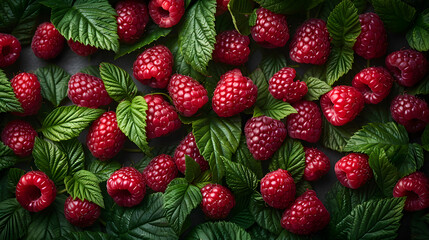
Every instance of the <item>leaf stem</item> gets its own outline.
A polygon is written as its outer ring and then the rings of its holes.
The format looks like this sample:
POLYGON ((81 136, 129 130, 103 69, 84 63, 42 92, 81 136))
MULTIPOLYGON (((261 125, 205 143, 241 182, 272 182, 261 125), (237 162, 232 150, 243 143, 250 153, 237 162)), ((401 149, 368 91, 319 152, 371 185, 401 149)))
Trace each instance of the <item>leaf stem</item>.
POLYGON ((370 66, 370 59, 367 59, 367 68, 371 67, 370 66))
POLYGON ((63 189, 59 191, 58 190, 57 195, 58 195, 62 194, 68 191, 65 189, 63 189))
POLYGON ((138 149, 134 148, 123 148, 123 151, 135 153, 140 153, 143 151, 141 150, 137 148, 138 149))

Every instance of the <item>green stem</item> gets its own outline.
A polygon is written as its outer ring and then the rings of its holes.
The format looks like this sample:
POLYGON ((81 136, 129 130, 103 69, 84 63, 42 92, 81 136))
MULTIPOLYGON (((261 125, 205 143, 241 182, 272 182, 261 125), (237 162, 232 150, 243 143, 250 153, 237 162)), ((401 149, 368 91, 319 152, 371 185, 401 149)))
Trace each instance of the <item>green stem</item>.
POLYGON ((59 195, 64 193, 68 190, 64 189, 63 189, 59 191, 58 190, 57 195, 59 195))
POLYGON ((143 152, 139 149, 129 148, 123 148, 124 151, 129 152, 136 153, 140 153, 143 152))
POLYGON ((370 66, 370 59, 367 59, 367 68, 371 67, 370 66))

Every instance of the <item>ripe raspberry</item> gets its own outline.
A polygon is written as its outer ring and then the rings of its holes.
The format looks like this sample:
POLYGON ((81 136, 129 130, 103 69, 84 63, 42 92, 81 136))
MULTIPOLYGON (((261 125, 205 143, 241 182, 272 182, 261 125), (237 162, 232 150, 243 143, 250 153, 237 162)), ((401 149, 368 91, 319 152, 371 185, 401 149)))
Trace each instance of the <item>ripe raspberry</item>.
POLYGON ((97 204, 90 202, 87 200, 83 201, 77 198, 75 200, 70 196, 65 200, 64 210, 65 218, 72 224, 79 227, 84 228, 93 225, 99 217, 101 212, 100 208, 97 204))
POLYGON ((270 206, 274 208, 283 209, 287 208, 295 199, 296 189, 294 181, 292 177, 287 170, 279 169, 269 173, 264 176, 261 181, 260 191, 265 202, 270 206))
POLYGON ((75 41, 74 41, 71 39, 67 41, 68 45, 72 51, 81 56, 88 56, 93 54, 99 50, 95 47, 90 45, 86 45, 82 43, 75 41))
POLYGON ((20 55, 21 49, 21 45, 18 39, 12 35, 0 33, 0 68, 8 67, 9 66, 16 62, 20 55))
POLYGON ((174 74, 171 78, 168 87, 169 96, 170 95, 177 110, 184 116, 189 117, 193 115, 202 107, 208 102, 207 90, 198 82, 191 77, 178 74, 174 74))
POLYGON ((145 50, 142 54, 140 54, 134 63, 133 68, 133 76, 143 84, 148 85, 153 88, 163 88, 167 87, 172 72, 173 60, 173 56, 169 49, 162 45, 158 45, 145 50))
POLYGON ((309 142, 313 143, 317 142, 320 138, 322 130, 322 122, 321 113, 316 103, 309 101, 304 101, 304 100, 291 105, 296 109, 298 113, 289 115, 287 118, 287 129, 288 133, 291 138, 300 139, 309 142))
POLYGON ((292 206, 284 212, 282 217, 281 222, 282 227, 295 234, 304 235, 310 234, 321 230, 327 226, 330 220, 330 215, 323 204, 318 198, 314 190, 307 190, 306 192, 296 199, 292 206))
POLYGON ((386 97, 387 97, 393 84, 393 79, 389 72, 385 68, 381 67, 372 67, 361 70, 355 77, 352 82, 353 87, 354 87, 361 92, 364 98, 365 103, 370 104, 376 104, 382 101, 386 97))
POLYGON ((20 120, 13 120, 6 125, 1 134, 1 139, 4 144, 13 150, 15 154, 21 157, 25 157, 31 155, 37 133, 31 125, 27 122, 20 120))
POLYGON ((306 146, 305 151, 305 158, 306 160, 304 174, 304 179, 307 181, 315 181, 319 179, 328 173, 330 168, 330 162, 328 157, 321 151, 315 148, 307 148, 306 146))
POLYGON ((277 99, 282 100, 286 102, 292 103, 298 101, 307 93, 308 89, 306 83, 298 80, 294 82, 293 80, 295 79, 296 73, 295 69, 288 67, 284 67, 272 76, 269 82, 269 90, 272 96, 277 99))
POLYGON ((415 172, 411 174, 400 179, 396 184, 393 190, 393 197, 406 197, 404 209, 407 211, 417 211, 422 210, 429 207, 429 178, 421 172, 415 172))
POLYGON ((424 55, 420 52, 413 50, 407 49, 409 50, 402 50, 394 52, 390 54, 386 57, 385 63, 387 68, 391 72, 398 83, 403 86, 410 87, 417 83, 426 75, 428 67, 428 63, 424 55))
POLYGON ((32 40, 31 47, 35 55, 40 58, 47 60, 57 57, 61 52, 64 46, 65 39, 58 31, 51 22, 46 22, 39 25, 34 35, 32 40))
POLYGON ((104 84, 102 80, 96 77, 87 74, 81 73, 75 73, 70 79, 68 85, 68 96, 71 101, 75 104, 82 107, 95 108, 106 105, 110 104, 112 99, 110 97, 107 92, 104 84))
POLYGON ((106 112, 93 122, 89 130, 86 140, 87 145, 93 156, 101 160, 105 160, 113 158, 121 149, 126 139, 125 134, 120 130, 118 126, 115 112, 111 111, 106 112))
POLYGON ((429 109, 428 105, 424 100, 408 94, 402 94, 404 95, 399 95, 392 100, 390 108, 391 114, 393 119, 397 122, 405 127, 408 132, 418 132, 424 129, 429 122, 429 109))
POLYGON ((347 187, 352 189, 356 189, 360 187, 366 183, 372 176, 372 170, 369 165, 368 160, 368 156, 364 154, 356 153, 350 153, 339 160, 335 165, 335 171, 337 178, 341 184, 347 187))
POLYGON ((27 210, 33 212, 37 212, 41 211, 47 207, 52 204, 55 199, 56 195, 56 189, 54 184, 52 180, 44 173, 40 171, 30 171, 23 175, 20 179, 16 187, 16 198, 22 207, 27 210))
POLYGON ((174 160, 179 171, 185 174, 186 167, 185 156, 186 155, 188 156, 197 162, 200 166, 201 173, 209 168, 209 164, 200 153, 200 152, 196 144, 194 136, 192 132, 190 132, 180 143, 177 147, 174 154, 174 160))
POLYGON ((117 205, 124 207, 131 207, 139 204, 143 199, 146 193, 146 189, 145 180, 142 173, 141 173, 136 169, 132 167, 123 167, 113 173, 107 181, 107 191, 117 205))
POLYGON ((214 61, 225 63, 230 65, 234 65, 236 66, 241 65, 247 62, 250 52, 249 43, 250 45, 250 40, 248 36, 242 35, 236 30, 231 30, 229 31, 225 31, 221 33, 216 36, 216 44, 214 45, 213 56, 214 61))
POLYGON ((150 188, 156 192, 164 192, 171 181, 177 176, 178 172, 174 161, 171 156, 165 154, 161 154, 151 160, 148 166, 144 169, 143 174, 147 184, 150 188))
POLYGON ((239 113, 252 106, 256 102, 257 92, 257 88, 250 78, 243 76, 239 69, 234 69, 222 75, 220 80, 217 85, 216 89, 214 91, 214 95, 212 101, 212 106, 217 115, 221 117, 230 117, 239 113))
POLYGON ((270 48, 283 47, 289 39, 289 32, 286 19, 286 16, 279 14, 274 13, 264 8, 260 7, 256 12, 257 16, 256 24, 251 28, 251 33, 253 38, 257 43, 266 48, 270 48))
POLYGON ((181 122, 176 112, 172 106, 168 102, 163 99, 161 95, 147 95, 144 97, 148 105, 146 120, 146 134, 148 139, 151 139, 166 135, 176 130, 181 127, 181 122))
POLYGON ((218 16, 224 13, 228 10, 228 7, 227 7, 230 1, 231 0, 216 0, 216 14, 214 15, 218 16))
POLYGON ((185 11, 184 0, 151 0, 149 4, 149 13, 153 21, 157 25, 162 28, 168 28, 172 27, 178 23, 183 15, 185 11))
POLYGON ((357 39, 355 44, 353 48, 356 53, 360 56, 366 59, 370 59, 377 58, 381 57, 386 54, 388 44, 386 31, 382 22, 378 15, 372 12, 367 13, 359 15, 359 19, 361 27, 361 32, 357 39))
POLYGON ((115 9, 117 14, 117 23, 118 27, 117 30, 119 38, 123 43, 131 44, 135 42, 140 38, 144 31, 149 20, 149 16, 147 7, 145 3, 139 0, 123 0, 118 2, 115 9))
POLYGON ((285 126, 281 121, 273 119, 264 115, 259 117, 254 117, 247 121, 244 131, 248 148, 251 153, 256 160, 267 160, 279 149, 283 142, 287 134, 285 126))
POLYGON ((294 61, 299 63, 303 63, 320 65, 324 64, 327 60, 330 52, 330 40, 329 33, 326 27, 326 23, 320 19, 310 19, 305 22, 297 29, 295 34, 290 45, 290 58, 294 61))
POLYGON ((37 77, 35 74, 22 72, 15 76, 11 81, 11 85, 16 97, 21 104, 24 111, 20 113, 16 112, 13 114, 20 116, 28 116, 37 114, 41 106, 42 102, 41 87, 37 77))
POLYGON ((364 105, 364 97, 356 88, 348 86, 336 86, 330 91, 321 97, 320 102, 321 107, 322 111, 326 118, 332 125, 336 126, 340 126, 345 124, 353 120, 359 113, 363 109, 364 105))
POLYGON ((231 210, 235 205, 235 199, 230 190, 225 187, 221 185, 215 184, 208 184, 201 189, 202 197, 201 208, 205 215, 209 218, 214 220, 226 218, 229 214, 231 210))

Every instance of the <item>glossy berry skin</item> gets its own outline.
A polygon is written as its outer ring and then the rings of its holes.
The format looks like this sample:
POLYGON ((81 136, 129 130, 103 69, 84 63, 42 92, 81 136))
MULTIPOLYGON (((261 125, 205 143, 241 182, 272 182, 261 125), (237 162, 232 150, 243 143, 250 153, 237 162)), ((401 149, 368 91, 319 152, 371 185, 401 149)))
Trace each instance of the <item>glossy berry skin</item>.
POLYGON ((81 56, 88 56, 93 54, 99 50, 95 47, 90 45, 86 45, 77 41, 74 41, 71 39, 67 41, 68 45, 72 51, 81 56))
POLYGON ((407 87, 413 86, 422 80, 425 75, 426 75, 428 67, 428 63, 424 55, 420 52, 410 49, 405 50, 401 50, 394 52, 390 54, 386 57, 385 62, 387 68, 393 75, 398 84, 407 87))
POLYGON ((161 154, 151 160, 147 167, 143 170, 143 175, 146 181, 147 186, 156 192, 164 192, 171 181, 177 176, 178 172, 174 160, 171 156, 165 154, 161 154))
POLYGON ((286 129, 284 123, 278 120, 265 116, 261 116, 259 117, 254 117, 247 121, 244 131, 245 133, 247 146, 253 157, 257 160, 267 160, 279 149, 287 135, 286 129))
POLYGON ((56 194, 56 189, 54 184, 52 180, 44 173, 40 171, 30 171, 23 175, 20 179, 16 187, 16 191, 15 192, 17 200, 23 208, 31 212, 37 212, 41 211, 49 206, 55 200, 56 194))
POLYGON ((35 55, 38 57, 46 60, 55 58, 60 54, 64 46, 65 41, 64 37, 60 34, 51 22, 46 22, 39 25, 34 35, 32 40, 31 47, 35 55))
POLYGON ((216 11, 215 15, 218 16, 226 12, 227 10, 228 12, 228 7, 227 7, 230 1, 231 0, 216 0, 216 11))
POLYGON ((131 207, 139 204, 143 199, 146 193, 146 189, 145 180, 142 173, 141 173, 136 169, 132 167, 123 167, 113 173, 107 181, 107 193, 110 195, 117 205, 124 207, 131 207))
POLYGON ((13 120, 7 124, 1 133, 1 141, 7 146, 12 149, 17 156, 24 157, 31 155, 37 133, 34 129, 28 122, 21 120, 13 120))
POLYGON ((250 40, 248 36, 242 35, 236 30, 231 30, 229 31, 225 31, 221 33, 216 36, 216 42, 214 46, 213 57, 214 61, 225 63, 231 65, 239 66, 247 62, 250 52, 249 43, 250 45, 250 40))
POLYGON ((316 103, 309 101, 302 100, 292 105, 298 113, 290 114, 287 118, 287 129, 288 133, 291 138, 300 139, 309 142, 313 143, 317 142, 320 138, 322 130, 322 122, 321 113, 319 108, 316 103))
POLYGON ((305 163, 304 176, 304 180, 309 181, 315 181, 319 179, 328 173, 330 168, 330 161, 328 157, 321 151, 316 148, 310 148, 304 147, 305 153, 305 163))
POLYGON ((429 178, 421 172, 415 172, 411 174, 400 179, 396 184, 393 190, 393 197, 406 197, 404 209, 407 211, 417 211, 429 208, 429 178))
POLYGON ((279 14, 274 13, 264 8, 260 7, 256 11, 257 16, 256 23, 251 29, 251 34, 253 39, 260 45, 266 48, 273 48, 282 47, 286 44, 289 39, 289 32, 285 15, 279 14))
POLYGON ((176 111, 174 109, 167 101, 165 101, 161 95, 146 95, 144 98, 148 105, 148 109, 146 112, 146 134, 148 139, 151 139, 166 135, 176 130, 181 127, 181 122, 176 111))
POLYGON ((295 199, 296 189, 294 181, 292 177, 287 170, 279 169, 278 170, 271 172, 267 174, 262 178, 260 187, 260 191, 265 202, 270 206, 274 208, 283 209, 287 208, 295 199))
POLYGON ((185 11, 184 0, 151 0, 149 3, 149 13, 153 21, 157 25, 162 28, 169 28, 175 26, 181 19, 185 11))
POLYGON ((360 14, 359 19, 361 27, 361 32, 357 39, 353 48, 356 53, 360 56, 366 59, 370 59, 379 58, 386 54, 388 44, 386 31, 384 27, 383 22, 377 14, 372 12, 367 12, 369 13, 360 14))
POLYGON ((209 169, 209 164, 200 153, 200 152, 196 144, 194 136, 192 132, 190 132, 180 143, 177 147, 174 154, 174 160, 176 165, 178 169, 181 173, 185 174, 186 166, 186 162, 185 155, 189 156, 191 158, 199 164, 201 172, 203 172, 209 169))
POLYGON ((65 217, 72 225, 77 226, 83 228, 93 225, 100 215, 101 211, 100 207, 96 204, 88 201, 87 199, 83 201, 77 198, 73 199, 70 195, 65 202, 64 209, 64 213, 65 217))
POLYGON ((231 210, 235 205, 235 199, 230 190, 225 187, 221 185, 215 184, 208 184, 200 190, 202 194, 201 208, 205 215, 209 218, 215 220, 222 219, 226 218, 229 214, 231 210))
POLYGON ((372 170, 369 165, 368 160, 368 156, 364 154, 356 153, 350 153, 344 157, 339 160, 335 165, 335 173, 340 183, 344 186, 352 189, 356 189, 364 185, 373 175, 372 170))
POLYGON ((117 30, 120 41, 129 44, 135 43, 142 35, 144 32, 149 19, 148 9, 145 3, 139 0, 123 0, 118 2, 115 8, 117 15, 116 19, 118 24, 117 30))
POLYGON ((24 111, 22 112, 14 112, 15 115, 22 116, 28 116, 37 114, 40 108, 42 103, 41 86, 39 81, 36 75, 31 73, 27 73, 23 72, 13 77, 11 81, 11 85, 16 97, 21 104, 24 111))
POLYGON ((272 76, 269 81, 269 90, 272 96, 277 99, 287 102, 291 103, 299 101, 308 91, 306 83, 298 80, 294 82, 295 76, 296 78, 296 73, 295 69, 288 67, 284 67, 272 76))
POLYGON ((404 126, 408 132, 412 133, 422 131, 429 122, 429 108, 427 103, 422 99, 416 97, 412 95, 404 94, 403 95, 399 95, 392 100, 390 108, 391 114, 393 119, 398 123, 404 126))
POLYGON ((75 105, 83 107, 94 108, 98 108, 102 106, 110 104, 112 100, 108 94, 106 90, 105 86, 102 80, 96 77, 87 74, 81 73, 75 73, 70 79, 68 85, 68 97, 75 105))
POLYGON ((8 34, 0 33, 0 68, 8 67, 9 66, 16 62, 20 55, 21 49, 21 45, 18 39, 12 35, 8 34))
POLYGON ((257 87, 250 78, 243 76, 239 69, 236 69, 229 71, 222 76, 215 89, 212 101, 212 107, 219 117, 230 117, 235 115, 254 105, 256 101, 257 95, 257 87))
POLYGON ((354 78, 351 85, 361 92, 364 98, 365 103, 370 104, 376 104, 380 102, 389 95, 391 88, 393 84, 393 78, 390 74, 385 68, 381 67, 371 67, 364 69, 357 74, 354 78))

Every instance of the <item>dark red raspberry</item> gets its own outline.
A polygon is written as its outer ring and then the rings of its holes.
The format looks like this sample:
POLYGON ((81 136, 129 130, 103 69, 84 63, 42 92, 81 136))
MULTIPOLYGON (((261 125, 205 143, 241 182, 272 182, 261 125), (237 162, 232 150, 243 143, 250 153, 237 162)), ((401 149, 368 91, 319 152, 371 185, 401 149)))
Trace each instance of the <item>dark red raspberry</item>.
POLYGON ((352 82, 353 87, 354 87, 361 92, 364 98, 365 103, 370 104, 376 104, 382 101, 386 97, 387 97, 393 84, 393 79, 389 72, 385 68, 381 67, 371 67, 364 69, 357 74, 354 78, 352 82))
POLYGON ((178 23, 183 15, 185 11, 184 0, 151 0, 149 4, 149 13, 153 21, 157 25, 162 28, 168 28, 172 27, 178 23))
POLYGON ((407 211, 417 211, 422 210, 429 207, 429 178, 421 172, 415 172, 411 174, 400 179, 396 184, 393 190, 393 197, 406 197, 404 209, 407 211))
POLYGON ((22 176, 19 181, 16 187, 16 198, 22 207, 27 210, 33 212, 37 212, 41 211, 49 206, 55 200, 56 196, 56 189, 54 184, 52 180, 44 173, 40 171, 30 171, 22 176))
POLYGON ((420 52, 413 50, 410 49, 406 50, 400 50, 392 53, 387 56, 385 62, 387 68, 393 75, 398 83, 403 86, 410 87, 414 85, 420 81, 426 75, 428 67, 428 63, 424 55, 420 52))
POLYGON ((408 94, 402 94, 404 95, 399 95, 392 100, 390 108, 391 114, 393 119, 397 122, 405 127, 408 132, 418 132, 424 129, 429 122, 429 109, 428 105, 424 100, 408 94))
POLYGON ((216 0, 216 14, 214 15, 218 16, 224 13, 228 10, 228 5, 230 1, 231 0, 216 0))
POLYGON ((327 60, 330 52, 330 40, 329 33, 326 27, 326 23, 320 19, 310 19, 305 22, 297 29, 295 34, 290 45, 290 58, 294 61, 299 63, 303 63, 320 65, 324 64, 327 60))
POLYGON ((281 121, 273 119, 264 115, 259 117, 254 117, 247 121, 244 131, 248 148, 251 153, 256 160, 267 160, 279 149, 283 142, 286 137, 287 133, 285 126, 281 121))
POLYGON ((100 208, 97 204, 90 202, 86 200, 83 201, 77 198, 73 200, 74 199, 70 196, 65 200, 64 210, 64 214, 66 219, 72 224, 79 227, 84 228, 93 225, 99 217, 101 212, 100 208))
POLYGON ((121 149, 126 139, 125 134, 120 130, 118 126, 115 112, 111 111, 106 112, 93 122, 89 130, 88 134, 86 138, 86 143, 93 156, 101 160, 105 160, 113 158, 121 149))
POLYGON ((21 157, 25 157, 31 155, 37 133, 31 125, 27 122, 20 120, 13 120, 6 125, 1 134, 1 139, 4 144, 13 150, 15 154, 21 157))
POLYGON ((231 210, 235 205, 235 199, 230 190, 225 187, 221 185, 215 184, 208 184, 200 190, 202 194, 202 199, 201 206, 202 210, 207 217, 214 220, 226 218, 229 214, 231 210))
POLYGON ((284 212, 282 217, 281 222, 282 227, 295 234, 304 235, 310 234, 321 230, 327 226, 330 220, 330 215, 329 213, 323 204, 318 198, 315 191, 311 190, 307 190, 306 192, 296 199, 292 206, 284 212))
POLYGON ((252 106, 256 102, 257 94, 257 88, 250 78, 243 76, 239 69, 235 69, 228 72, 221 76, 221 78, 216 87, 212 101, 212 106, 217 115, 221 117, 230 117, 239 113, 252 106))
POLYGON ((96 47, 88 45, 75 41, 74 41, 71 39, 67 41, 68 45, 72 51, 81 56, 88 56, 94 54, 98 50, 96 47))
POLYGON ((146 95, 144 98, 148 105, 146 120, 146 134, 148 139, 151 139, 166 135, 176 130, 181 127, 181 122, 176 111, 174 109, 167 101, 165 101, 161 95, 146 95))
POLYGON ((35 55, 40 58, 46 59, 51 59, 57 57, 61 52, 64 46, 65 41, 64 37, 60 34, 51 22, 46 22, 39 25, 34 35, 32 40, 31 47, 35 55))
POLYGON ((178 172, 174 161, 171 156, 165 154, 161 154, 151 160, 147 167, 143 170, 143 175, 146 181, 147 186, 156 192, 164 192, 171 181, 177 176, 178 172))
POLYGON ((295 199, 296 189, 295 185, 294 180, 287 170, 279 169, 269 173, 264 176, 261 181, 260 191, 265 202, 270 206, 274 208, 283 209, 287 208, 295 199))
POLYGON ((330 161, 328 157, 321 151, 315 148, 307 148, 306 146, 305 151, 305 158, 306 160, 304 174, 304 180, 309 181, 315 181, 319 179, 328 173, 330 168, 330 161))
POLYGON ((20 113, 16 112, 13 114, 20 116, 28 116, 37 114, 41 106, 42 102, 41 88, 40 83, 36 75, 31 73, 27 73, 23 72, 25 73, 20 73, 14 77, 11 81, 11 85, 16 97, 21 104, 24 111, 20 113))
POLYGON ((209 164, 200 153, 200 152, 196 144, 194 136, 192 132, 190 132, 180 143, 177 147, 174 154, 174 160, 179 171, 185 174, 186 167, 185 156, 186 155, 188 156, 197 162, 200 165, 201 173, 209 168, 209 164))
POLYGON ((330 91, 321 97, 320 102, 321 107, 322 111, 326 118, 332 125, 336 126, 340 126, 345 124, 353 120, 360 112, 364 106, 364 97, 356 88, 348 86, 336 86, 330 91))
POLYGON ((68 85, 68 96, 71 101, 75 104, 82 107, 95 108, 106 105, 110 104, 112 99, 110 97, 107 92, 104 84, 102 80, 96 77, 87 74, 81 73, 75 73, 70 79, 68 85))
POLYGON ((0 33, 0 67, 2 68, 7 67, 11 65, 16 62, 20 55, 21 49, 21 45, 18 39, 12 35, 0 33))
POLYGON ((321 113, 316 103, 309 101, 305 101, 303 100, 292 105, 298 113, 289 115, 287 118, 287 127, 288 133, 291 138, 300 139, 309 142, 313 143, 317 142, 320 138, 322 130, 322 124, 321 113))
POLYGON ((146 193, 146 189, 145 180, 142 173, 141 173, 136 169, 132 167, 123 167, 113 173, 107 181, 107 191, 117 205, 124 207, 131 207, 139 204, 143 199, 146 193))
POLYGON ((147 7, 145 3, 139 0, 123 0, 118 2, 116 6, 117 20, 117 30, 119 38, 123 43, 131 44, 135 42, 140 38, 144 31, 149 20, 149 16, 147 7))
POLYGON ((241 65, 247 62, 250 52, 249 43, 250 45, 250 40, 248 36, 242 35, 236 30, 226 31, 221 33, 216 36, 216 44, 214 45, 213 56, 214 61, 225 63, 230 65, 234 65, 236 66, 241 65))
POLYGON ((306 83, 298 80, 294 82, 295 77, 296 73, 295 69, 288 67, 284 67, 272 76, 269 81, 269 90, 272 96, 277 99, 282 100, 286 102, 292 103, 298 101, 307 93, 308 89, 306 83))
POLYGON ((145 50, 146 51, 140 54, 134 63, 133 68, 133 73, 134 77, 142 83, 149 86, 153 88, 163 88, 167 87, 172 72, 173 62, 173 56, 169 49, 162 45, 158 45, 145 50))
POLYGON ((337 178, 341 184, 347 187, 352 189, 356 189, 360 187, 366 183, 372 176, 372 170, 369 165, 368 160, 368 156, 364 154, 358 153, 350 153, 339 160, 335 165, 335 171, 337 178))
POLYGON ((251 33, 254 40, 263 47, 270 48, 282 47, 286 44, 289 39, 289 32, 286 19, 286 16, 279 14, 274 13, 264 8, 260 7, 256 12, 257 16, 256 24, 251 28, 251 33))
POLYGON ((370 59, 377 58, 381 57, 386 54, 388 44, 386 31, 384 27, 383 22, 377 14, 372 12, 367 13, 359 15, 359 19, 361 27, 361 32, 357 39, 355 44, 353 48, 356 53, 360 56, 366 59, 370 59))

